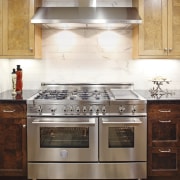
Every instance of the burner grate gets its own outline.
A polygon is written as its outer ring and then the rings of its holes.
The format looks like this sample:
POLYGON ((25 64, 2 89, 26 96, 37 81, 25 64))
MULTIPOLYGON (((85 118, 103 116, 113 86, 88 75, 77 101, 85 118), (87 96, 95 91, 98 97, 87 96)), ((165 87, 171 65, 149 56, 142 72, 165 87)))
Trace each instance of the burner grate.
POLYGON ((61 100, 66 99, 68 95, 68 91, 66 90, 58 91, 60 90, 46 90, 39 92, 39 95, 34 99, 50 99, 61 100))
POLYGON ((91 99, 96 100, 109 100, 110 98, 109 93, 105 90, 91 90, 93 91, 88 90, 84 89, 86 90, 46 90, 39 92, 38 97, 37 95, 35 99, 39 99, 60 100, 70 99, 71 100, 87 100, 91 99))

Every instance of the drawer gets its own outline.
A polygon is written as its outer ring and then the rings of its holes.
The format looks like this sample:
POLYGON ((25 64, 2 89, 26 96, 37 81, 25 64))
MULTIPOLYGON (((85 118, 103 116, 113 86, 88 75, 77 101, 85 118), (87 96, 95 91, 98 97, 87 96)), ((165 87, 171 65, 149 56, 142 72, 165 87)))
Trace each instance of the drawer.
POLYGON ((169 119, 176 118, 180 118, 180 104, 148 104, 147 108, 148 112, 148 118, 151 120, 156 119, 163 120, 161 121, 165 120, 165 121, 169 119))
POLYGON ((158 120, 149 120, 148 123, 148 145, 151 146, 180 146, 180 119, 176 118, 178 119, 170 119, 166 121, 158 120))
POLYGON ((170 147, 161 147, 153 148, 149 147, 148 150, 148 176, 177 176, 179 175, 180 167, 180 148, 170 147))
POLYGON ((1 103, 0 106, 0 118, 26 118, 26 104, 24 103, 1 103))

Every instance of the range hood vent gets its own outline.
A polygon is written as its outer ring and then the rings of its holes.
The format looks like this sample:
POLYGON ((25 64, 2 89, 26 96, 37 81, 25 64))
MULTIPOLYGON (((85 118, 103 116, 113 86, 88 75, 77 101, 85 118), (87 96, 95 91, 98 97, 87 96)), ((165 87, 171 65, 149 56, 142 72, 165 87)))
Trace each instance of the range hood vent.
POLYGON ((78 7, 39 7, 31 20, 31 23, 36 24, 44 24, 48 27, 52 25, 52 27, 54 26, 55 27, 57 23, 63 25, 63 27, 67 27, 67 24, 73 24, 77 26, 75 27, 101 27, 104 25, 112 25, 112 27, 122 27, 122 23, 126 26, 130 24, 138 24, 142 23, 142 21, 140 17, 136 8, 134 7, 95 7, 95 5, 91 3, 85 4, 83 3, 85 2, 89 2, 91 1, 78 0, 79 4, 78 7))

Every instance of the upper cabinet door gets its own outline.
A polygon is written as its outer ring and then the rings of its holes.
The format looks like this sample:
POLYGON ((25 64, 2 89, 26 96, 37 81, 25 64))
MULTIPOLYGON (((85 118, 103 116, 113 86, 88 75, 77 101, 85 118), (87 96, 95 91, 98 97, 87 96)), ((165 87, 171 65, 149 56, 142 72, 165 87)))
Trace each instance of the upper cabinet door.
POLYGON ((6 56, 27 56, 34 55, 34 25, 30 24, 30 20, 34 12, 34 1, 32 0, 3 0, 3 5, 0 7, 3 7, 3 55, 6 56))
POLYGON ((180 30, 179 32, 180 26, 180 0, 139 0, 139 13, 143 21, 143 23, 139 25, 139 30, 136 30, 136 34, 137 38, 135 38, 134 45, 138 43, 138 48, 135 46, 134 55, 135 58, 170 58, 168 59, 175 58, 180 58, 180 30))
POLYGON ((180 0, 169 0, 168 3, 168 44, 169 56, 180 56, 180 0))
POLYGON ((2 0, 0 0, 0 55, 2 55, 2 49, 3 45, 2 38, 3 34, 2 33, 2 26, 3 28, 2 23, 2 0))
POLYGON ((139 9, 141 18, 143 19, 143 23, 139 26, 139 56, 160 56, 167 55, 167 48, 168 44, 167 39, 167 0, 140 0, 140 5, 139 9))

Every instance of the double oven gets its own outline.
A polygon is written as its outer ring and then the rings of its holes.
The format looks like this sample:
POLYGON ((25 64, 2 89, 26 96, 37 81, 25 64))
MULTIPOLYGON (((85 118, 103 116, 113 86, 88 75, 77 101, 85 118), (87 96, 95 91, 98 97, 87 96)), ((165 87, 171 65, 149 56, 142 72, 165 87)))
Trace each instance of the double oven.
MULTIPOLYGON (((80 95, 75 93, 77 87, 73 85, 73 98, 69 98, 68 104, 61 103, 61 100, 47 100, 39 98, 45 93, 44 89, 28 101, 28 179, 116 179, 141 179, 146 178, 147 159, 147 128, 146 105, 146 101, 134 92, 128 89, 123 92, 121 86, 117 85, 96 86, 89 91, 89 86, 80 84, 78 88, 82 86, 86 87, 83 91, 88 98, 88 101, 79 102, 75 101, 80 95), (118 95, 113 93, 112 88, 118 90, 118 95), (123 94, 122 100, 119 99, 120 93, 123 94), (131 100, 127 101, 127 95, 131 100), (99 95, 99 91, 104 94, 99 95), (114 98, 118 97, 118 101, 114 98), (104 97, 104 101, 100 100, 104 97), (132 100, 132 93, 134 99, 132 100)), ((50 91, 52 87, 49 85, 45 87, 50 91)), ((64 92, 64 87, 57 92, 64 92)), ((66 93, 66 100, 68 98, 66 93)), ((68 86, 68 92, 70 91, 68 86)), ((72 96, 71 92, 69 96, 72 96)))

